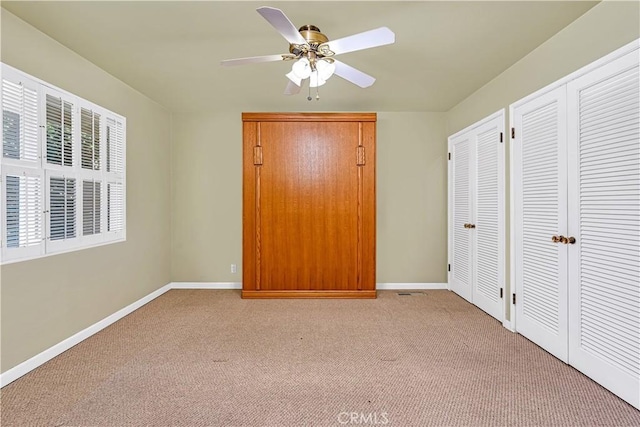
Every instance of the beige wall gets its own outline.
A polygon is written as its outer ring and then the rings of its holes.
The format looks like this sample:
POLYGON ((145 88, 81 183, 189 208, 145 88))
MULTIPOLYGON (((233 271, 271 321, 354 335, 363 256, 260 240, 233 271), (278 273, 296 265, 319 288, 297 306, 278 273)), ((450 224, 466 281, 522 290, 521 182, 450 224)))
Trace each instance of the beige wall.
POLYGON ((447 283, 447 149, 444 114, 440 113, 378 113, 377 162, 377 282, 382 283, 447 283))
MULTIPOLYGON (((450 110, 446 115, 448 136, 503 108, 506 109, 506 129, 508 129, 508 108, 510 104, 548 85, 613 51, 640 37, 640 2, 625 2, 606 1, 597 5, 490 82, 450 110)), ((507 142, 506 190, 507 194, 506 204, 507 234, 506 238, 507 260, 507 283, 505 284, 508 295, 511 291, 509 279, 509 145, 507 142)), ((507 304, 507 315, 509 318, 509 305, 507 304)))
MULTIPOLYGON (((200 114, 174 114, 172 166, 173 164, 172 281, 241 282, 242 234, 242 167, 241 163, 242 141, 241 112, 233 112, 200 114), (238 264, 238 274, 230 274, 231 263, 238 264)), ((446 282, 446 196, 446 143, 444 115, 437 113, 378 113, 377 198, 377 282, 446 282)))
POLYGON ((170 282, 170 115, 166 110, 3 9, 1 25, 1 61, 127 117, 127 242, 1 266, 1 289, 1 367, 2 373, 170 282))
POLYGON ((509 104, 557 80, 640 37, 640 3, 635 1, 626 2, 604 1, 591 9, 571 24, 449 111, 447 115, 447 130, 450 135, 502 108, 508 108, 509 104))
POLYGON ((242 125, 240 112, 221 112, 202 114, 173 114, 172 194, 172 281, 219 282, 241 282, 242 242, 242 125), (230 274, 231 263, 238 264, 238 273, 230 274))

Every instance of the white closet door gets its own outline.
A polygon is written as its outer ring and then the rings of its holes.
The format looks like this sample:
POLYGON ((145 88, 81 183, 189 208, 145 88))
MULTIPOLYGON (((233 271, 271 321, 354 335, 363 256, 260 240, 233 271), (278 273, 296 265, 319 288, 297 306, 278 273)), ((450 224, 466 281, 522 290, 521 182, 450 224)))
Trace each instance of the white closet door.
POLYGON ((514 177, 513 192, 515 210, 513 243, 515 247, 516 330, 566 363, 568 359, 567 314, 567 245, 552 242, 552 236, 566 235, 567 223, 566 130, 566 90, 564 86, 514 106, 511 119, 515 129, 515 137, 512 141, 514 177))
POLYGON ((570 312, 569 327, 569 360, 572 365, 635 406, 640 408, 640 123, 640 101, 638 55, 636 51, 587 74, 568 84, 569 131, 569 232, 577 241, 569 249, 570 262, 569 281, 570 312))
POLYGON ((470 229, 463 226, 472 222, 472 214, 473 208, 470 181, 472 175, 470 162, 472 145, 468 133, 458 138, 451 139, 450 152, 452 157, 451 164, 452 193, 451 197, 452 203, 451 226, 451 264, 450 285, 452 290, 467 300, 472 302, 472 293, 473 271, 471 267, 473 250, 470 229))
POLYGON ((503 316, 503 300, 500 295, 500 290, 504 282, 504 168, 503 145, 500 140, 504 129, 504 115, 500 114, 474 130, 475 158, 474 210, 474 227, 471 232, 475 249, 475 258, 473 264, 475 268, 475 279, 473 283, 473 303, 486 312, 502 322, 503 316))

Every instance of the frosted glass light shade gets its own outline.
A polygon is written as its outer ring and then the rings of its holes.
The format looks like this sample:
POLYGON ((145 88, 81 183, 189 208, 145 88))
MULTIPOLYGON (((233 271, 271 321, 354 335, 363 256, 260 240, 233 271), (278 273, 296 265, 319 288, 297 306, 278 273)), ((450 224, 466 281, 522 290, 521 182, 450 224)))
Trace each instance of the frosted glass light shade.
POLYGON ((292 73, 297 77, 302 80, 308 78, 311 74, 312 71, 310 65, 308 58, 302 58, 295 62, 292 66, 292 73))
POLYGON ((324 60, 317 60, 316 67, 319 74, 320 78, 326 81, 332 76, 335 71, 335 64, 331 62, 324 60))
POLYGON ((292 71, 285 75, 291 81, 298 86, 301 86, 302 79, 296 76, 294 72, 292 71))
POLYGON ((311 73, 310 78, 310 87, 316 87, 324 85, 326 82, 326 80, 322 78, 322 77, 318 75, 318 71, 311 73))

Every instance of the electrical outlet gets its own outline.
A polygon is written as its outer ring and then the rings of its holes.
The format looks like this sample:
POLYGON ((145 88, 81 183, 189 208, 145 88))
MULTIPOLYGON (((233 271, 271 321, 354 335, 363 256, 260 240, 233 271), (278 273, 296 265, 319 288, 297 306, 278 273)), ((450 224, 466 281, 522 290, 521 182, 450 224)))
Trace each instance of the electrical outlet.
POLYGON ((234 273, 234 275, 237 271, 237 265, 235 264, 231 264, 230 269, 231 273, 234 273))

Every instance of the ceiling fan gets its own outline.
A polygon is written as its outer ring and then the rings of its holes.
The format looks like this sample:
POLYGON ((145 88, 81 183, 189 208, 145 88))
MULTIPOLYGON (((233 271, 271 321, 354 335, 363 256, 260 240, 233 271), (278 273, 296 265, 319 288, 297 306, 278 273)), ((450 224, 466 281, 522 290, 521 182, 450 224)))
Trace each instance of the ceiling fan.
MULTIPOLYGON (((286 76, 289 80, 284 93, 289 95, 298 94, 308 78, 310 88, 322 86, 334 74, 360 87, 365 88, 370 86, 375 82, 375 78, 334 58, 336 55, 395 43, 395 35, 387 26, 331 41, 315 25, 306 25, 297 29, 280 9, 269 7, 260 7, 256 11, 273 26, 289 43, 289 53, 263 56, 232 59, 220 61, 222 66, 233 66, 254 63, 282 61, 295 61, 290 72, 286 76)), ((309 93, 308 101, 312 99, 309 93)))

